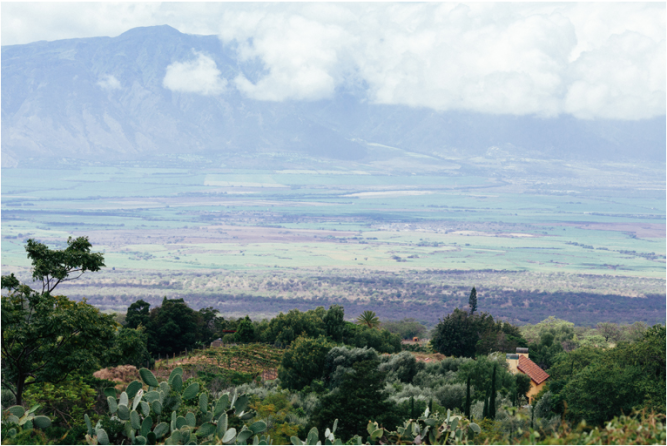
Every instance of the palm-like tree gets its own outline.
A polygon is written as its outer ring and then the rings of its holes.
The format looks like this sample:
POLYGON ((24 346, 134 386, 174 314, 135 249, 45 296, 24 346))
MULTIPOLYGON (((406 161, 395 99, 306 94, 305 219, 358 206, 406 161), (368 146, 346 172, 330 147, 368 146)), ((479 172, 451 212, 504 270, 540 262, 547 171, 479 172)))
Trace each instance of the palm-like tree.
POLYGON ((375 328, 379 327, 380 323, 379 319, 373 311, 366 310, 357 319, 357 323, 361 325, 366 325, 370 328, 375 328))

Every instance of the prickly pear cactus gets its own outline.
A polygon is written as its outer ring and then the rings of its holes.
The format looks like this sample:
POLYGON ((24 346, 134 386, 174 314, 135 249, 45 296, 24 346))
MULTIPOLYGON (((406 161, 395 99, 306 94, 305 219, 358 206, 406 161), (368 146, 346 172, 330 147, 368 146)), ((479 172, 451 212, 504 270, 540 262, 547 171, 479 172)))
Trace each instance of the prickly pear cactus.
MULTIPOLYGON (((389 431, 379 432, 375 430, 371 437, 373 443, 381 439, 381 443, 402 444, 456 444, 467 443, 468 439, 481 432, 480 427, 459 415, 452 415, 449 409, 444 417, 438 413, 431 414, 427 408, 422 416, 414 420, 406 420, 403 426, 399 426, 396 431, 389 431)), ((370 434, 371 429, 377 429, 377 423, 369 423, 368 429, 370 434)))
MULTIPOLYGON (((263 421, 258 421, 249 426, 245 426, 238 432, 233 428, 228 428, 229 417, 237 417, 243 421, 252 419, 256 413, 246 409, 249 401, 247 396, 224 394, 216 400, 209 400, 208 394, 200 392, 199 383, 192 383, 183 389, 182 368, 177 367, 171 373, 167 381, 158 382, 152 372, 144 368, 140 369, 140 376, 143 382, 133 381, 118 398, 107 396, 108 410, 111 418, 119 420, 124 423, 124 435, 128 440, 123 442, 135 445, 176 444, 244 444, 252 438, 252 444, 270 444, 270 437, 261 435, 267 427, 263 421), (177 414, 183 400, 190 400, 199 395, 198 404, 201 413, 199 426, 195 414, 189 411, 184 417, 177 414), (148 388, 144 392, 144 383, 148 388)), ((109 445, 109 437, 99 422, 93 427, 90 419, 86 414, 85 419, 88 431, 86 437, 88 444, 109 445)))
POLYGON ((48 417, 41 415, 35 415, 35 412, 42 406, 36 405, 26 411, 21 405, 16 405, 7 408, 3 413, 2 421, 3 427, 8 426, 17 425, 14 427, 10 427, 7 431, 8 438, 14 438, 19 432, 36 428, 44 430, 51 425, 51 421, 48 417))

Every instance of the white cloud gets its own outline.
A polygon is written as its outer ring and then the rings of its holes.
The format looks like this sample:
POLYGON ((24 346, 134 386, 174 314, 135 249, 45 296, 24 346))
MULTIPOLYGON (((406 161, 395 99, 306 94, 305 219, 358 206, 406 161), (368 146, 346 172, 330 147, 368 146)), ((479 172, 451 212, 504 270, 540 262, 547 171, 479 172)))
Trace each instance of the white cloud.
POLYGON ((97 83, 101 88, 109 90, 115 90, 121 88, 121 84, 115 76, 111 75, 103 75, 97 83))
POLYGON ((433 4, 311 4, 282 7, 257 8, 251 5, 223 12, 220 36, 224 44, 238 42, 238 54, 244 60, 256 58, 264 64, 268 73, 254 84, 241 75, 235 81, 237 88, 251 98, 263 100, 313 100, 332 97, 337 87, 349 82, 363 82, 367 87, 368 100, 375 103, 398 104, 442 110, 462 109, 487 113, 552 116, 566 112, 580 118, 641 119, 665 114, 665 7, 661 4, 433 4))
MULTIPOLYGON (((236 43, 240 59, 261 61, 267 71, 257 80, 256 73, 246 73, 232 80, 234 86, 248 97, 260 100, 316 100, 332 97, 337 89, 349 84, 364 86, 369 102, 426 107, 438 110, 471 110, 485 113, 555 115, 566 113, 581 118, 639 119, 665 115, 665 3, 216 3, 5 3, 2 7, 2 44, 24 43, 35 40, 119 34, 132 27, 168 24, 188 34, 218 34, 225 45, 236 43)), ((176 88, 193 88, 180 77, 174 79, 176 88)), ((214 92, 224 80, 211 83, 214 92)))
POLYGON ((186 93, 195 93, 203 95, 215 95, 223 93, 226 87, 227 81, 219 75, 221 75, 214 60, 204 54, 196 53, 197 58, 195 60, 182 62, 175 62, 167 67, 165 76, 163 80, 163 86, 169 90, 186 93))

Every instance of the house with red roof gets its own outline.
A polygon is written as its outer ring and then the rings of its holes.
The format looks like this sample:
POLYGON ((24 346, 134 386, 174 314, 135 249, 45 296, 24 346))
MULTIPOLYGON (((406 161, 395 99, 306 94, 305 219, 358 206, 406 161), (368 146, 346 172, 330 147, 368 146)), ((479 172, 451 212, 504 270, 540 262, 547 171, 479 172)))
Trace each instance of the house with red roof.
POLYGON ((509 367, 509 371, 514 374, 521 373, 531 377, 531 387, 526 395, 531 403, 533 398, 542 390, 549 375, 529 358, 528 348, 524 348, 518 347, 515 354, 507 354, 506 357, 509 367))

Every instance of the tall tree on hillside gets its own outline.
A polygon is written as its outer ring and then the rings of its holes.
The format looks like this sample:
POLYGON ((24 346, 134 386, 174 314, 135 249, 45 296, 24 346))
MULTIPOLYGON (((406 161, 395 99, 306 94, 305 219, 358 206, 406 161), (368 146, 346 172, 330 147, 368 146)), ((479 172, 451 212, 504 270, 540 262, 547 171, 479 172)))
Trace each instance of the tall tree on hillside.
POLYGON ((343 337, 345 328, 344 313, 344 307, 339 305, 331 305, 323 319, 326 329, 326 335, 334 341, 337 342, 341 342, 343 337))
POLYGON ((475 287, 473 287, 470 294, 469 299, 470 314, 472 315, 477 309, 477 293, 475 287))
POLYGON ((150 304, 143 300, 138 300, 130 305, 126 313, 125 324, 128 328, 136 329, 141 325, 145 327, 147 326, 150 319, 149 313, 150 311, 150 304))
POLYGON ((357 323, 360 325, 365 325, 371 328, 375 328, 379 327, 380 323, 379 319, 373 311, 365 310, 357 319, 357 323))
POLYGON ((154 355, 163 355, 184 352, 182 351, 194 349, 197 339, 197 317, 196 312, 187 305, 183 299, 168 299, 164 297, 162 305, 151 310, 147 331, 149 336, 148 341, 149 351, 154 355))
POLYGON ((470 387, 471 383, 471 378, 469 375, 467 379, 466 392, 466 396, 464 414, 466 418, 470 419, 471 411, 471 391, 470 387))
POLYGON ((2 276, 1 285, 9 293, 2 297, 2 372, 1 376, 3 388, 7 388, 15 395, 17 404, 23 404, 23 394, 27 386, 48 382, 57 383, 66 379, 72 372, 91 373, 107 361, 107 354, 114 342, 116 326, 113 316, 104 314, 85 302, 74 302, 63 296, 52 296, 51 292, 62 282, 70 280, 69 274, 81 275, 84 271, 96 271, 104 266, 102 254, 90 252, 91 245, 84 236, 73 240, 69 238, 66 250, 52 250, 40 243, 29 239, 26 249, 33 265, 33 279, 42 281, 42 292, 38 292, 19 282, 14 275, 2 276))
POLYGON ((493 367, 491 383, 490 397, 489 402, 489 406, 488 410, 490 419, 494 420, 496 416, 496 370, 498 364, 494 363, 493 367))

